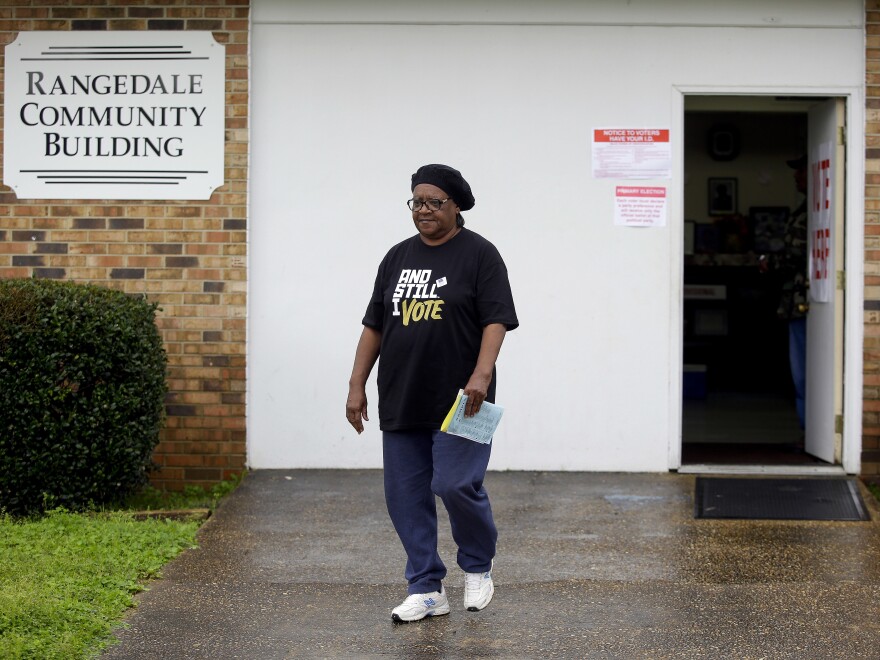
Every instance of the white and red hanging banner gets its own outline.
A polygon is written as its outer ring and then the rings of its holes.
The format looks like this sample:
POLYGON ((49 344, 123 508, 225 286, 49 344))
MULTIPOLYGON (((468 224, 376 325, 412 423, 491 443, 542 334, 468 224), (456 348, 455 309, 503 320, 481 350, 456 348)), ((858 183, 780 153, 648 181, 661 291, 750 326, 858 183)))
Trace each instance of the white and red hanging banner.
POLYGON ((809 277, 810 298, 816 302, 830 302, 832 298, 834 269, 833 258, 833 235, 832 231, 834 206, 833 199, 833 165, 832 160, 833 146, 831 142, 817 144, 810 154, 809 201, 808 223, 809 277))

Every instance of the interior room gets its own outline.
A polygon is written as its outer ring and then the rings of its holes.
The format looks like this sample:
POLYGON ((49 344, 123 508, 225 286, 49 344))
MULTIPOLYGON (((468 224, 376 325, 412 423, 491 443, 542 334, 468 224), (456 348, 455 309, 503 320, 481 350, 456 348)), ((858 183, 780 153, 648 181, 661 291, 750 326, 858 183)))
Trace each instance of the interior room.
POLYGON ((807 153, 807 109, 816 99, 765 97, 691 97, 686 100, 685 130, 683 382, 682 464, 822 464, 803 452, 803 434, 795 411, 794 392, 789 363, 787 321, 777 316, 782 282, 772 266, 784 247, 785 223, 805 198, 795 185, 794 171, 787 162, 807 153), (772 265, 763 269, 761 261, 772 265))

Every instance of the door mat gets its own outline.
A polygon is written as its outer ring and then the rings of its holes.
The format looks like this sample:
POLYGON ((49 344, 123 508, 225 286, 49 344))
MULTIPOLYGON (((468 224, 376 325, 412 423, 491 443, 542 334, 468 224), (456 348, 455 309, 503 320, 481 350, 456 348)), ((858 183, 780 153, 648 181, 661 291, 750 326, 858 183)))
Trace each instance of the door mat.
POLYGON ((860 494, 857 483, 853 479, 831 478, 721 478, 697 477, 695 493, 695 518, 728 519, 828 520, 845 521, 862 521, 871 520, 860 494))

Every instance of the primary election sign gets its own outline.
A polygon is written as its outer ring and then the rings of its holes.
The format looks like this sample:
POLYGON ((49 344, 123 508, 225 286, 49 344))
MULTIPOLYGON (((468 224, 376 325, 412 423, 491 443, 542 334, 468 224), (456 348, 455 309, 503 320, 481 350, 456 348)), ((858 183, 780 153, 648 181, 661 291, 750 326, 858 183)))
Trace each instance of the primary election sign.
POLYGON ((666 225, 667 209, 667 191, 665 187, 647 186, 617 186, 615 190, 615 208, 614 219, 615 225, 638 227, 662 227, 666 225))
POLYGON ((23 32, 5 48, 4 181, 20 199, 126 199, 205 200, 224 182, 225 82, 225 48, 208 32, 181 31, 121 32, 23 32))

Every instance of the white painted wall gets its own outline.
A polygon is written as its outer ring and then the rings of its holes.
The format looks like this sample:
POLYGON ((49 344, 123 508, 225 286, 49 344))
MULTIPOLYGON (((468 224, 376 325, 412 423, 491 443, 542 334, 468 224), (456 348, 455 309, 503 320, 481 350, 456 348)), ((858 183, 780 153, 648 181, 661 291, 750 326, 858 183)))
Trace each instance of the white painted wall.
MULTIPOLYGON (((465 215, 469 227, 496 243, 507 263, 522 327, 507 336, 499 362, 498 400, 507 410, 493 447, 492 469, 664 471, 674 462, 680 381, 680 307, 682 188, 680 89, 773 94, 846 91, 863 87, 862 3, 781 2, 766 10, 763 2, 630 2, 545 2, 369 3, 252 1, 252 139, 250 239, 248 446, 251 467, 380 467, 381 443, 377 420, 358 438, 344 418, 344 405, 353 354, 378 263, 391 245, 414 233, 407 207, 410 174, 421 164, 440 161, 460 169, 473 188, 478 204, 465 215), (671 127, 675 158, 672 179, 644 182, 669 188, 669 226, 661 229, 633 229, 613 226, 613 190, 624 181, 590 177, 590 129, 609 126, 671 127)), ((377 417, 374 377, 367 391, 377 417)))

